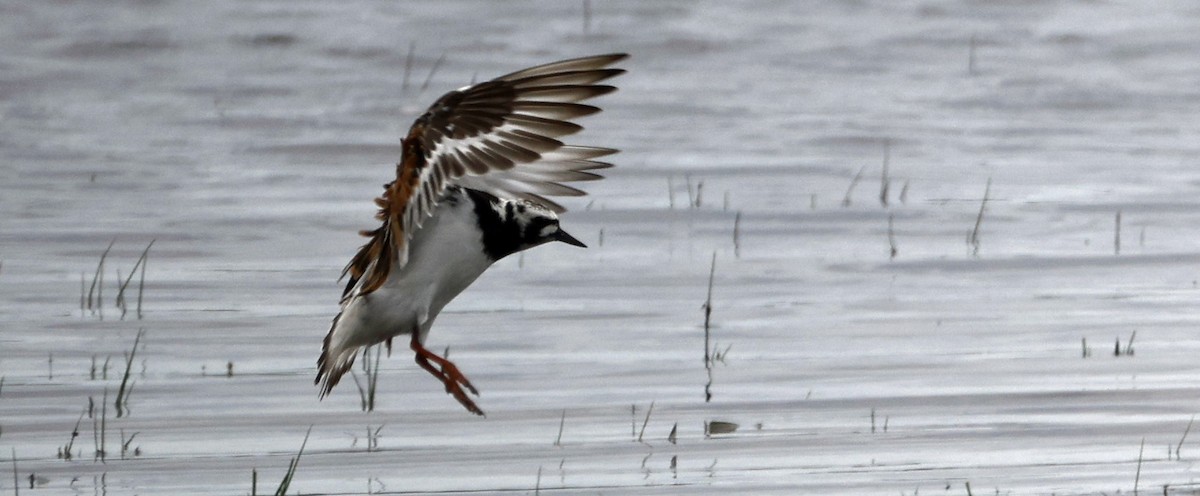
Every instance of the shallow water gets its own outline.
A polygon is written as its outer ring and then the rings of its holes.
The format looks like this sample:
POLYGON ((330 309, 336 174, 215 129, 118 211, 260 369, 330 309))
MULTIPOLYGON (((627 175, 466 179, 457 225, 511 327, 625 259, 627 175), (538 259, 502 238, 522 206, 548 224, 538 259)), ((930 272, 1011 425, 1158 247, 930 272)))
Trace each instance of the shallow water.
POLYGON ((966 494, 1079 494, 1199 491, 1193 434, 1173 453, 1200 402, 1198 289, 1200 84, 1200 7, 1183 0, 1129 5, 1096 1, 594 2, 587 34, 576 2, 437 3, 190 2, 132 1, 0 3, 0 397, 0 465, 16 452, 19 476, 50 494, 246 494, 255 468, 261 492, 273 491, 308 430, 312 430, 291 491, 308 494, 535 492, 571 494, 966 494), (483 420, 466 413, 402 351, 382 360, 376 411, 363 413, 352 381, 321 402, 311 384, 320 342, 337 307, 338 273, 374 220, 371 200, 390 175, 400 136, 423 107, 443 91, 537 63, 608 51, 628 51, 627 73, 574 143, 622 148, 607 180, 586 185, 592 196, 569 203, 564 225, 592 248, 545 247, 502 261, 445 310, 431 334, 431 349, 445 348, 482 391, 483 420), (82 418, 73 461, 55 458, 91 399, 99 404, 107 388, 106 463, 95 462, 92 419, 82 418), (142 319, 114 308, 118 287, 150 240, 142 319), (712 401, 705 402, 703 305, 714 251, 713 341, 727 356, 713 368, 712 401), (131 370, 130 414, 116 419, 112 404, 137 330, 146 329, 131 370), (89 288, 101 253, 115 239, 104 269, 102 311, 80 310, 81 281, 89 288), (990 178, 977 255, 968 244, 990 178), (705 436, 705 421, 737 422, 734 433, 705 436), (889 204, 878 200, 887 140, 889 204), (1113 357, 1114 340, 1126 346, 1135 330, 1134 355, 1113 357), (1120 254, 1115 254, 1116 213, 1121 212, 1120 254))

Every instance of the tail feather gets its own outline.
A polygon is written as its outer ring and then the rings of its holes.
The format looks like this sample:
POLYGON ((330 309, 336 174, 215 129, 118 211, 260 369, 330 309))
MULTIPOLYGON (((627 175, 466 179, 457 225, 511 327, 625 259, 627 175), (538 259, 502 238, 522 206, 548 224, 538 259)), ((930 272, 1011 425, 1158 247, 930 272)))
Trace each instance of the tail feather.
POLYGON ((355 346, 348 349, 343 349, 339 346, 330 346, 341 315, 340 313, 334 319, 329 332, 324 340, 322 352, 317 361, 318 372, 313 384, 320 384, 319 398, 323 398, 328 395, 344 374, 350 370, 357 356, 359 347, 355 346))

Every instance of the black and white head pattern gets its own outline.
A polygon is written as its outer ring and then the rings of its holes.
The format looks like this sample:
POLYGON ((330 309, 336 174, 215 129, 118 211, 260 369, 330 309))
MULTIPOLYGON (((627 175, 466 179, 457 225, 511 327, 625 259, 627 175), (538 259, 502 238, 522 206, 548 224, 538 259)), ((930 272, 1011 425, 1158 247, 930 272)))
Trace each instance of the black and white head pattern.
POLYGON ((561 241, 578 246, 585 246, 561 229, 558 216, 554 211, 537 203, 525 200, 502 199, 485 192, 464 188, 474 204, 475 211, 483 237, 483 246, 489 257, 498 260, 508 255, 552 241, 561 241))

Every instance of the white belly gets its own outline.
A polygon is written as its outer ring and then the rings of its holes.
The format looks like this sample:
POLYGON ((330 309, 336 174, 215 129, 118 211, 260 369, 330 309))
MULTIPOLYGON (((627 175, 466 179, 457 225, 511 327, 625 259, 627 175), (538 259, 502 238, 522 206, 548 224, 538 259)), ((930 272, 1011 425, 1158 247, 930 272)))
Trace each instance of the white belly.
POLYGON ((408 262, 401 270, 392 272, 384 285, 370 294, 353 299, 343 311, 338 327, 347 326, 346 346, 363 346, 378 343, 394 336, 411 333, 418 328, 423 340, 439 312, 455 297, 479 277, 493 262, 484 254, 481 237, 468 201, 455 205, 443 201, 410 241, 408 262))

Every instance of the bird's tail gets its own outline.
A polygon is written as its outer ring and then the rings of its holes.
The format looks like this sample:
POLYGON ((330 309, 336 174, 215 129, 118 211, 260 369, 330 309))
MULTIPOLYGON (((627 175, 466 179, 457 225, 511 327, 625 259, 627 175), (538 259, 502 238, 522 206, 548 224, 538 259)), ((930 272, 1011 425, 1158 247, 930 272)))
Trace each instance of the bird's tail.
POLYGON ((333 343, 333 338, 337 330, 341 313, 334 319, 330 330, 324 340, 322 352, 317 361, 318 371, 314 384, 318 384, 320 388, 319 397, 323 398, 330 393, 333 387, 337 385, 343 375, 350 370, 357 356, 360 346, 346 346, 342 343, 333 343))

